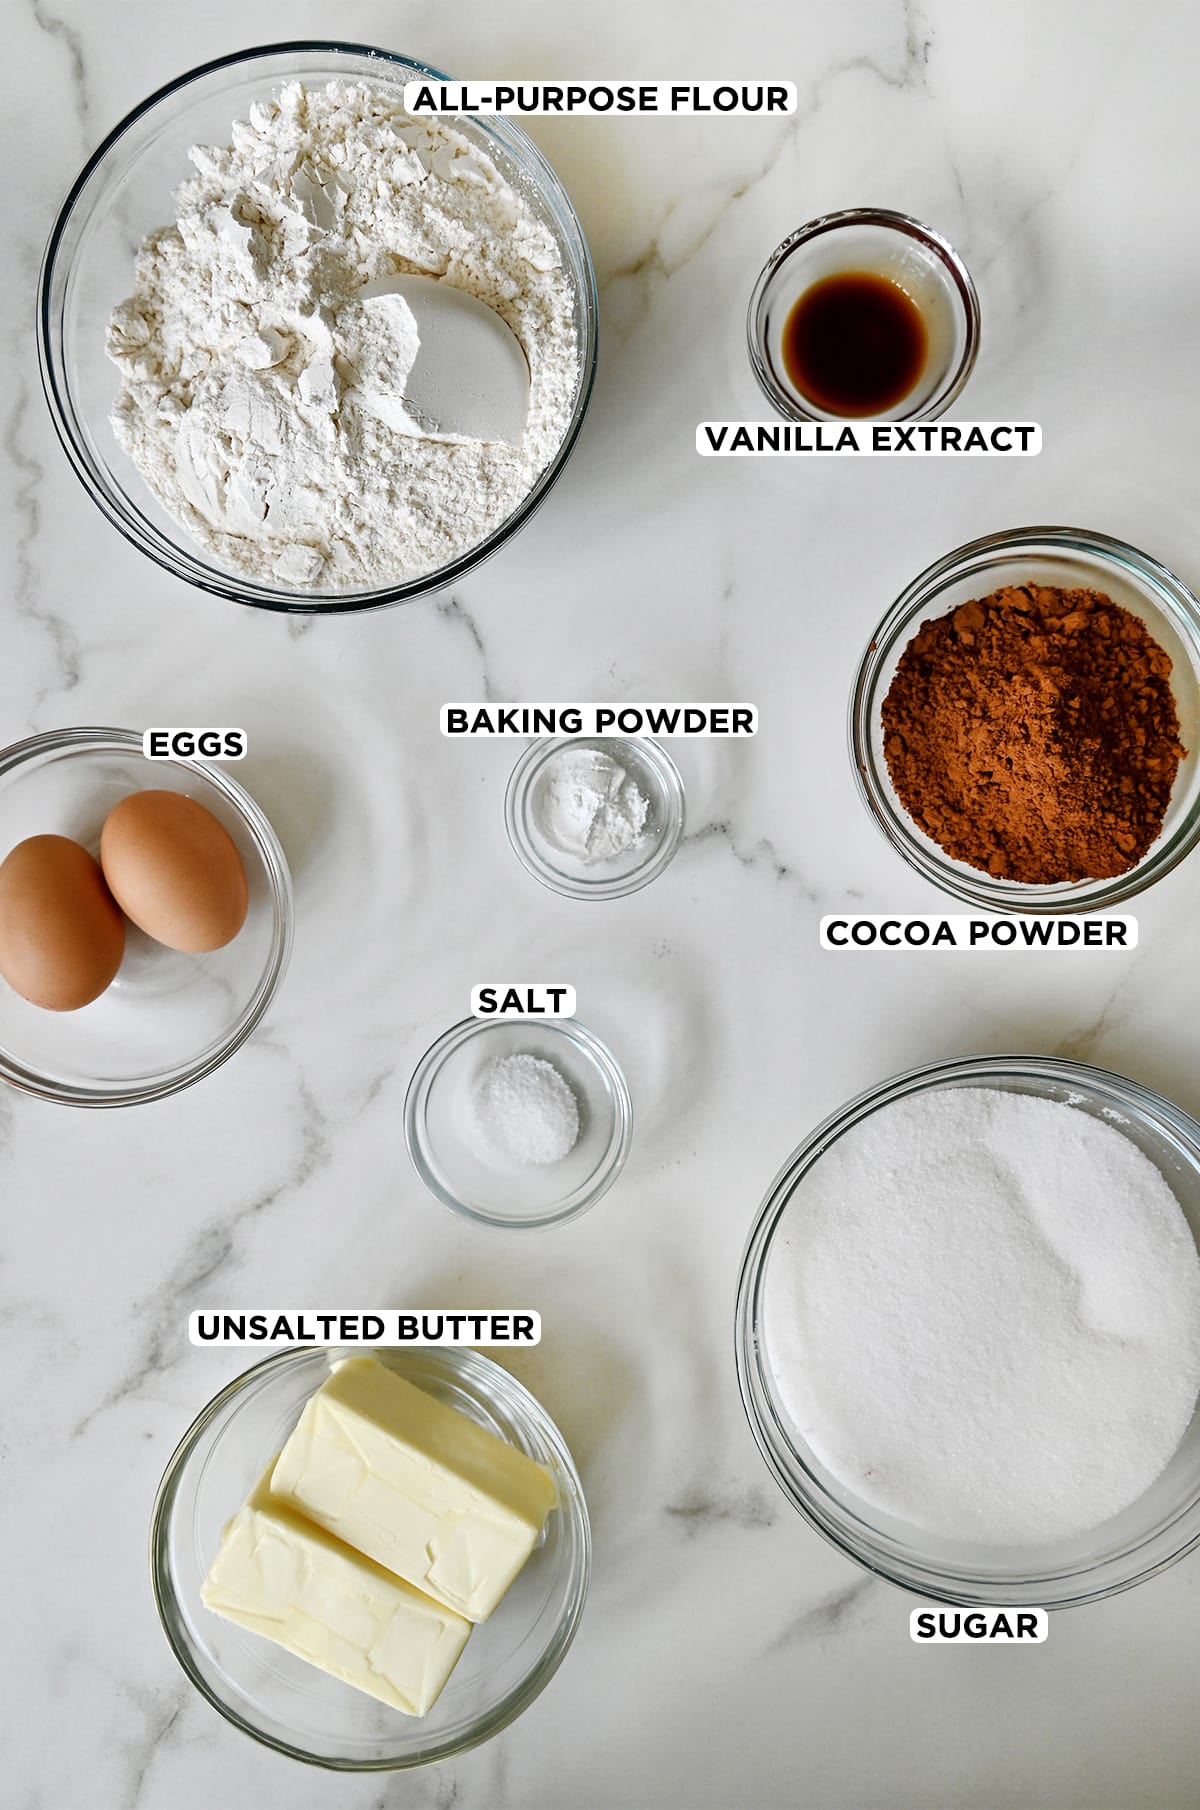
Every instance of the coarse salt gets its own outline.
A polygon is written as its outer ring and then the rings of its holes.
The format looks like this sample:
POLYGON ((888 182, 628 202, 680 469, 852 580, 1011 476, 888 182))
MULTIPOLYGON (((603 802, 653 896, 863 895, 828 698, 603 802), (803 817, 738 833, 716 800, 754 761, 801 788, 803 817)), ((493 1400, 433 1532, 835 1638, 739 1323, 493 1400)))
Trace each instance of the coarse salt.
POLYGON ((480 1080, 476 1102, 478 1121, 487 1141, 514 1162, 542 1166, 563 1160, 575 1146, 580 1134, 579 1104, 573 1089, 554 1063, 521 1051, 492 1060, 480 1080))

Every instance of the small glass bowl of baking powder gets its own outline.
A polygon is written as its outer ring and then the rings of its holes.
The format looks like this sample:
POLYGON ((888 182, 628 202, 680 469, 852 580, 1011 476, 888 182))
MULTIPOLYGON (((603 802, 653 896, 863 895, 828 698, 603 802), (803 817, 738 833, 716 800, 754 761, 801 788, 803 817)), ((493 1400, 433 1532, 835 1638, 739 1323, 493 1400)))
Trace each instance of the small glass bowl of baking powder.
POLYGON ((360 83, 398 98, 410 79, 446 80, 439 70, 387 50, 333 41, 295 41, 229 54, 185 73, 143 101, 109 133, 79 174, 54 224, 41 270, 37 330, 42 383, 56 432, 78 479, 107 519, 132 545, 171 574, 204 591, 255 607, 280 611, 342 613, 404 602, 458 582, 522 528, 550 491, 575 445, 592 392, 596 364, 598 305, 594 272, 579 219, 557 175, 530 138, 509 118, 454 116, 453 130, 475 144, 519 196, 556 246, 571 293, 571 321, 578 355, 562 438, 525 495, 481 540, 434 570, 355 589, 321 588, 282 576, 252 577, 223 565, 161 505, 117 442, 109 419, 120 382, 105 349, 110 315, 129 293, 138 249, 146 236, 176 219, 174 191, 190 173, 189 147, 228 144, 233 125, 257 105, 271 106, 283 85, 297 80, 317 89, 331 82, 360 83))
POLYGON ((523 866, 549 889, 576 899, 612 899, 637 891, 659 876, 675 855, 685 831, 684 785, 674 761, 658 743, 648 738, 581 736, 534 742, 516 763, 508 787, 504 812, 510 841, 523 866))
POLYGON ((774 1254, 787 1251, 789 1217, 804 1206, 806 1177, 842 1139, 855 1134, 880 1110, 938 1089, 998 1089, 1061 1104, 1119 1130, 1160 1170, 1200 1245, 1200 1126, 1177 1106, 1131 1079, 1061 1059, 999 1055, 935 1064, 902 1074, 849 1102, 813 1131, 778 1174, 759 1212, 744 1255, 737 1296, 735 1345, 740 1390, 751 1430, 768 1468, 790 1502, 815 1530, 861 1567, 929 1600, 967 1605, 1021 1605, 1060 1609, 1111 1596, 1157 1574, 1200 1545, 1200 1404, 1167 1467, 1134 1503, 1089 1531, 1036 1544, 1001 1546, 947 1538, 907 1523, 866 1502, 823 1464, 786 1408, 771 1356, 767 1302, 774 1254))
POLYGON ((424 1054, 409 1084, 404 1113, 405 1142, 415 1169, 427 1188, 446 1206, 474 1221, 507 1228, 530 1229, 559 1225, 585 1212, 608 1190, 624 1166, 632 1138, 632 1103, 622 1071, 606 1044, 576 1020, 468 1019, 450 1028, 424 1054), (570 1149, 556 1161, 516 1160, 516 1141, 497 1141, 485 1104, 489 1075, 514 1057, 533 1058, 538 1068, 551 1070, 572 1094, 577 1117, 570 1149))
POLYGON ((867 644, 851 693, 849 730, 852 760, 860 794, 885 838, 909 864, 946 893, 984 910, 1055 914, 1112 909, 1168 873, 1194 849, 1200 837, 1200 602, 1162 563, 1124 543, 1092 531, 1057 526, 1024 528, 993 534, 957 548, 919 575, 894 603, 867 644), (1179 721, 1179 735, 1188 756, 1180 765, 1159 837, 1135 865, 1115 877, 1041 885, 1001 879, 952 857, 924 833, 902 805, 890 778, 884 747, 883 706, 903 653, 924 623, 1005 588, 1031 585, 1099 591, 1140 619, 1172 661, 1170 681, 1179 721))
POLYGON ((847 418, 841 411, 823 407, 801 388, 788 367, 784 340, 797 303, 818 285, 842 276, 861 273, 896 286, 916 309, 924 326, 925 352, 919 375, 892 406, 883 406, 863 418, 885 420, 926 420, 942 415, 960 394, 975 364, 980 341, 980 308, 974 284, 960 255, 942 235, 912 217, 886 209, 852 208, 818 217, 793 232, 772 252, 751 294, 747 317, 748 347, 752 368, 762 391, 779 414, 796 421, 828 422, 847 418))

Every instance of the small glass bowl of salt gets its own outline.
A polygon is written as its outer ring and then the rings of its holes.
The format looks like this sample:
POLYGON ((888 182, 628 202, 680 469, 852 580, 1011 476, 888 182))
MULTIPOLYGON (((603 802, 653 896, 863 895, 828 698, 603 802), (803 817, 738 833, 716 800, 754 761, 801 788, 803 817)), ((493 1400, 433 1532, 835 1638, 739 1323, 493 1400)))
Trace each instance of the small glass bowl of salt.
POLYGON ((609 899, 636 891, 661 874, 682 841, 685 815, 683 782, 673 760, 657 742, 643 737, 581 736, 533 742, 512 772, 506 799, 506 823, 511 844, 525 868, 548 888, 574 898, 609 899))
POLYGON ((404 1112, 405 1141, 415 1169, 427 1188, 447 1207, 480 1223, 526 1229, 557 1225, 584 1212, 606 1192, 624 1165, 632 1137, 632 1104, 622 1071, 603 1041, 575 1020, 470 1019, 451 1027, 424 1054, 409 1085, 404 1112))

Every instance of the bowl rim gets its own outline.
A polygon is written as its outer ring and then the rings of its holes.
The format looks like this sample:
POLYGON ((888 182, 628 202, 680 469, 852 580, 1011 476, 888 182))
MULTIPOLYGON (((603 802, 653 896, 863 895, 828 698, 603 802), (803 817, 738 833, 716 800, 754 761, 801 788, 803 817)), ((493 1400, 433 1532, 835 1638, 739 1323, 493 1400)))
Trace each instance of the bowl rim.
POLYGON ((818 1479, 800 1475, 780 1448, 787 1443, 775 1420, 762 1378, 766 1362, 759 1335, 758 1310, 772 1238, 800 1181, 831 1145, 882 1107, 914 1094, 962 1085, 1001 1085, 1008 1080, 1040 1081, 1110 1099, 1143 1121, 1160 1121, 1158 1129, 1187 1143, 1192 1168, 1200 1175, 1200 1124, 1172 1100, 1128 1076, 1066 1058, 1015 1053, 955 1058, 922 1064, 868 1087, 824 1118, 792 1153, 775 1176, 755 1216, 744 1250, 738 1278, 734 1323, 735 1360, 740 1397, 752 1437, 775 1482, 809 1526, 861 1569, 926 1600, 960 1606, 1038 1606, 1052 1611, 1104 1600, 1163 1572, 1200 1545, 1200 1475, 1188 1501, 1165 1522, 1097 1559, 1020 1579, 979 1578, 917 1557, 843 1504, 818 1479), (1122 1575, 1110 1575, 1088 1589, 1079 1586, 1090 1574, 1108 1572, 1179 1526, 1186 1531, 1173 1550, 1122 1575))
MULTIPOLYGON (((911 638, 921 618, 935 619, 937 597, 955 577, 979 575, 986 586, 989 569, 1026 553, 1032 561, 1040 550, 1081 555, 1112 571, 1116 569, 1159 609, 1190 653, 1195 677, 1200 686, 1200 599, 1167 565, 1127 542, 1098 531, 1058 525, 1033 525, 992 532, 960 545, 922 570, 890 605, 866 644, 851 685, 847 720, 850 760, 858 792, 879 832, 909 865, 949 896, 984 909, 1054 915, 1108 909, 1137 895, 1180 864, 1200 840, 1200 798, 1166 839, 1160 838, 1133 869, 1112 878, 1036 886, 1001 880, 959 864, 923 838, 893 793, 885 764, 875 759, 872 743, 880 706, 875 697, 884 665, 903 635, 911 638)), ((1200 750, 1189 750, 1188 759, 1200 760, 1200 750)))
POLYGON ((609 1190, 625 1166, 633 1136, 633 1108, 629 1088, 619 1063, 604 1041, 577 1019, 523 1020, 469 1017, 452 1025, 427 1048, 413 1071, 406 1093, 403 1112, 404 1141, 412 1164, 423 1185, 445 1206, 470 1221, 501 1231, 536 1232, 555 1228, 582 1216, 609 1190), (441 1183, 425 1159, 423 1131, 424 1105, 431 1087, 446 1059, 472 1039, 519 1022, 530 1023, 538 1035, 563 1035, 591 1059, 607 1083, 614 1099, 614 1136, 609 1145, 607 1157, 590 1187, 569 1197, 555 1209, 535 1216, 515 1217, 491 1213, 463 1202, 441 1183))
POLYGON ((973 371, 981 345, 982 315, 976 286, 964 259, 947 237, 913 216, 891 209, 867 206, 841 209, 814 217, 785 237, 768 257, 751 291, 746 314, 747 343, 752 370, 762 392, 779 414, 796 421, 823 423, 857 419, 868 423, 884 416, 843 417, 807 404, 776 384, 763 350, 761 311, 770 287, 786 262, 803 244, 844 227, 877 225, 916 240, 933 252, 949 275, 964 322, 965 342, 961 358, 924 408, 885 418, 903 421, 935 419, 943 415, 961 393, 973 371))
POLYGON ((686 823, 686 795, 683 779, 673 758, 655 737, 580 733, 575 735, 534 739, 519 757, 511 773, 505 794, 505 823, 510 845, 525 869, 545 887, 562 896, 587 900, 605 900, 628 896, 654 881, 670 864, 682 844, 686 823), (632 746, 660 778, 667 798, 667 810, 661 833, 640 864, 622 875, 592 880, 573 877, 545 862, 525 833, 523 809, 527 794, 542 763, 573 746, 602 745, 632 746))
POLYGON ((506 151, 529 166, 540 190, 550 194, 574 232, 582 280, 577 288, 582 319, 578 387, 565 435, 527 494, 487 538, 446 565, 416 578, 363 591, 308 593, 261 587, 203 563, 197 554, 166 540, 165 532, 147 522, 145 537, 134 529, 133 518, 146 519, 120 482, 114 485, 128 513, 94 479, 91 466, 73 431, 69 384, 54 348, 51 294, 60 249, 82 194, 94 174, 125 134, 146 115, 195 82, 225 70, 285 55, 322 54, 367 58, 409 70, 439 83, 450 79, 445 72, 401 53, 344 39, 296 39, 249 47, 205 61, 162 85, 120 119, 85 162, 58 211, 43 254, 37 285, 36 342, 42 390, 58 440, 87 495, 127 543, 174 577, 200 591, 250 607, 288 614, 338 615, 359 613, 416 600, 452 586, 494 554, 535 515, 562 473, 582 429, 594 389, 599 348, 599 304, 597 280, 583 225, 562 181, 532 138, 507 116, 480 116, 471 123, 499 141, 506 151), (159 539, 171 547, 171 558, 159 550, 159 539))
POLYGON ((175 1658, 190 1683, 227 1722, 268 1749, 324 1771, 353 1774, 409 1771, 468 1753, 503 1731, 528 1709, 554 1677, 574 1642, 587 1600, 591 1573, 592 1541, 589 1511, 577 1466, 556 1421, 535 1395, 509 1370, 473 1347, 354 1347, 291 1346, 271 1353, 229 1381, 199 1412, 173 1450, 158 1485, 149 1528, 149 1554, 152 1589, 160 1626, 175 1658), (331 1357, 372 1355, 378 1350, 411 1350, 446 1365, 448 1372, 478 1370, 477 1384, 492 1381, 494 1372, 531 1415, 571 1485, 572 1519, 580 1550, 577 1576, 550 1652, 511 1693, 502 1715, 441 1751, 376 1760, 333 1759, 307 1752, 258 1729, 214 1691, 194 1663, 189 1646, 177 1637, 184 1617, 171 1614, 178 1597, 164 1556, 173 1506, 183 1468, 205 1431, 235 1398, 271 1370, 313 1355, 327 1348, 331 1357))
MULTIPOLYGON (((106 1093, 78 1084, 51 1084, 39 1072, 14 1061, 7 1052, 0 1052, 0 1080, 21 1092, 54 1104, 99 1109, 141 1105, 176 1094, 206 1078, 241 1048, 261 1022, 272 1003, 289 965, 294 935, 294 900, 290 870, 280 841, 261 807, 239 782, 211 762, 198 757, 171 756, 170 760, 151 764, 183 768, 201 778, 220 793, 252 839, 261 858, 270 891, 272 911, 272 942, 269 957, 249 1002, 228 1036, 206 1055, 153 1081, 106 1093)), ((31 759, 96 744, 92 751, 142 755, 142 736, 135 731, 103 726, 74 726, 35 734, 0 749, 0 781, 31 759)))

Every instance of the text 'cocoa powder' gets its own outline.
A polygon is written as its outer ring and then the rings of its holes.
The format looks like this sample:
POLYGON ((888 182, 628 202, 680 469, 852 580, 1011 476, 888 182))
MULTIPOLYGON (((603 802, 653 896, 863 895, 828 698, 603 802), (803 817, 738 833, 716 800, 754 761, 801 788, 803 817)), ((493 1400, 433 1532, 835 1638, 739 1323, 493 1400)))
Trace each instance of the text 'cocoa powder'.
POLYGON ((954 859, 1008 881, 1045 885, 1118 876, 1136 865, 1160 833, 1179 763, 1185 756, 1170 679, 1171 659, 1137 617, 1101 592, 1029 585, 1005 588, 924 624, 905 649, 882 708, 887 768, 901 803, 923 831, 954 859))

